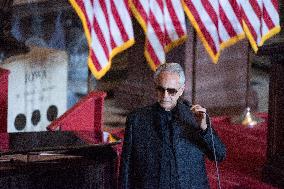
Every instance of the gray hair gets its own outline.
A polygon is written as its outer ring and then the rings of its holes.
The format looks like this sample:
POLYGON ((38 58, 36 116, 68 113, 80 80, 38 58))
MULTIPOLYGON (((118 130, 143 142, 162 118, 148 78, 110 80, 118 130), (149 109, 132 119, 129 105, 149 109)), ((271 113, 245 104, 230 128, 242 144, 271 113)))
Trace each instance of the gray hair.
POLYGON ((176 63, 165 63, 159 66, 154 74, 154 80, 156 81, 160 74, 160 73, 165 72, 177 73, 179 76, 179 83, 182 85, 186 84, 185 83, 185 75, 183 69, 180 64, 176 63))

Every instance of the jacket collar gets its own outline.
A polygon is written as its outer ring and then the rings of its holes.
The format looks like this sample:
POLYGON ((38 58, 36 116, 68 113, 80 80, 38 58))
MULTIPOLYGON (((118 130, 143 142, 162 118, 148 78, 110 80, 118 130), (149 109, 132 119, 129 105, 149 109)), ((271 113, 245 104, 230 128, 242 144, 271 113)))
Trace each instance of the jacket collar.
POLYGON ((194 116, 191 110, 190 109, 191 105, 188 101, 180 99, 179 99, 176 106, 169 112, 165 111, 160 105, 158 102, 154 103, 152 107, 153 107, 154 125, 154 129, 160 137, 161 135, 161 121, 166 114, 170 114, 171 118, 172 119, 179 125, 185 133, 190 133, 195 132, 199 130, 194 116))

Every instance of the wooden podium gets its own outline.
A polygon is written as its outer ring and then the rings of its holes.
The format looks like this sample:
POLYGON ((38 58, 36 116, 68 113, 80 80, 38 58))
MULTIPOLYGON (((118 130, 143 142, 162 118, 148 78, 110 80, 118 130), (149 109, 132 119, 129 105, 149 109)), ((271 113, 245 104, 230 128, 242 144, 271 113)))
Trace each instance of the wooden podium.
POLYGON ((91 130, 75 131, 56 131, 26 132, 0 133, 0 189, 13 189, 17 188, 26 189, 52 189, 56 188, 65 189, 111 189, 116 188, 117 182, 117 172, 118 168, 117 159, 116 145, 121 142, 110 142, 101 138, 98 133, 91 130))
POLYGON ((267 140, 268 145, 267 152, 267 160, 265 165, 263 169, 263 180, 270 183, 280 187, 280 188, 284 187, 284 131, 284 76, 284 42, 265 46, 260 50, 259 54, 269 56, 271 61, 270 79, 269 90, 269 108, 268 112, 269 116, 268 123, 268 133, 267 140))

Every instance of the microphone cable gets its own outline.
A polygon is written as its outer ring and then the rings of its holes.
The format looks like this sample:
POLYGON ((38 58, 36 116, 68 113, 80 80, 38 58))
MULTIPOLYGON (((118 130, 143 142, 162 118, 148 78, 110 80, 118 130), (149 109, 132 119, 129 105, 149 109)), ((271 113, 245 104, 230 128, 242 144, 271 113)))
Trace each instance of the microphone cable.
MULTIPOLYGON (((211 119, 208 113, 203 111, 199 111, 205 114, 208 118, 209 122, 209 127, 211 138, 212 143, 213 151, 215 166, 215 167, 217 178, 218 189, 221 189, 221 182, 219 170, 216 154, 215 144, 214 140, 213 131, 211 123, 211 119)), ((184 100, 183 103, 191 109, 192 107, 192 105, 186 100, 184 100)))
POLYGON ((218 164, 216 156, 216 152, 214 140, 213 131, 211 123, 211 119, 208 113, 202 111, 202 113, 203 113, 208 117, 209 121, 209 126, 208 124, 209 128, 211 137, 213 149, 213 153, 214 157, 215 165, 216 172, 218 184, 218 189, 221 189, 221 182, 219 170, 218 164))

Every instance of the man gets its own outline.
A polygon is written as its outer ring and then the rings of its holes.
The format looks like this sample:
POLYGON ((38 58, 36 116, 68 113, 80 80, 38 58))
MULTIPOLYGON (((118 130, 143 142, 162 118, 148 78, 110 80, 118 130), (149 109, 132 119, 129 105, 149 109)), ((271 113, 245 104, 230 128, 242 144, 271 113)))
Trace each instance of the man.
MULTIPOLYGON (((202 189, 209 188, 205 167, 205 154, 209 159, 214 160, 214 153, 211 134, 209 127, 209 118, 205 115, 206 109, 199 105, 189 106, 189 104, 179 99, 183 93, 185 86, 185 78, 183 70, 179 64, 175 63, 167 63, 160 66, 155 73, 154 77, 158 102, 152 105, 136 110, 128 115, 126 123, 126 127, 121 160, 120 175, 120 184, 121 188, 142 188, 165 189, 169 188, 173 189, 198 188, 202 189)), ((213 136, 216 159, 219 162, 225 158, 225 147, 213 130, 213 136)))
POLYGON ((17 41, 17 39, 13 37, 12 33, 11 32, 12 27, 11 25, 13 0, 0 0, 0 62, 5 59, 11 56, 15 55, 29 52, 29 47, 25 46, 26 45, 22 42, 17 41))

